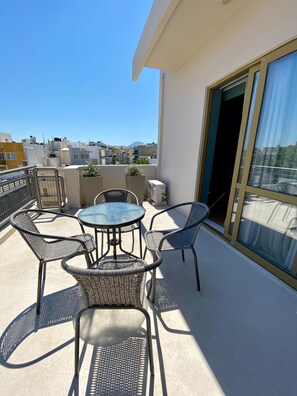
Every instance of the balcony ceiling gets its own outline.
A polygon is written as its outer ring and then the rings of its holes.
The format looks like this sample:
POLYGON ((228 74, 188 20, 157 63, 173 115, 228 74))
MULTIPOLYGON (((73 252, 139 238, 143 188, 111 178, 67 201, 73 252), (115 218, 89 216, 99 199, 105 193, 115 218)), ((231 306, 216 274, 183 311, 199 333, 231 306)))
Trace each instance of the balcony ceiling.
POLYGON ((137 80, 141 72, 143 67, 153 68, 172 71, 178 68, 191 57, 207 39, 208 37, 230 18, 230 16, 247 0, 231 0, 226 4, 222 4, 221 0, 155 0, 151 11, 141 37, 133 59, 133 80, 137 80))

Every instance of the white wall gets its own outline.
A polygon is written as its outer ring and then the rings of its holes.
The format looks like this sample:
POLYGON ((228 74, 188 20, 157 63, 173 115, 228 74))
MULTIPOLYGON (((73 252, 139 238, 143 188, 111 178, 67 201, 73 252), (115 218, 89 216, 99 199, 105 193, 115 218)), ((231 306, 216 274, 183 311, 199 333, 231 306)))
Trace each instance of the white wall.
MULTIPOLYGON (((80 207, 80 198, 79 175, 79 170, 83 167, 78 165, 73 165, 62 168, 63 172, 65 184, 68 203, 71 208, 76 208, 80 207)), ((126 188, 125 181, 125 171, 128 165, 104 165, 100 167, 101 173, 103 177, 103 189, 118 188, 126 188)), ((156 179, 157 175, 157 167, 154 165, 141 165, 147 182, 147 180, 152 180, 156 179)))
POLYGON ((23 144, 28 167, 30 165, 47 166, 46 159, 49 153, 48 146, 49 145, 41 145, 33 144, 27 145, 25 144, 27 143, 23 144))
POLYGON ((282 44, 297 35, 297 0, 249 0, 208 39, 195 55, 177 71, 165 73, 163 106, 162 139, 162 144, 159 162, 160 180, 166 183, 169 189, 169 204, 195 199, 197 169, 202 127, 206 87, 213 84, 248 63, 282 44))
POLYGON ((100 164, 99 147, 97 146, 87 146, 87 151, 89 151, 90 158, 90 162, 92 162, 92 160, 95 160, 98 165, 100 164))
POLYGON ((2 132, 0 132, 0 142, 12 142, 11 134, 2 132))

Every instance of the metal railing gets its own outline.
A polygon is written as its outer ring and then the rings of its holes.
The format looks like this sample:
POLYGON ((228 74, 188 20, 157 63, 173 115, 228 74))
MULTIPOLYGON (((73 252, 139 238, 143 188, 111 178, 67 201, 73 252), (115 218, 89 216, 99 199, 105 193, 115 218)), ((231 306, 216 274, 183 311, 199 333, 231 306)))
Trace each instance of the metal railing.
POLYGON ((41 168, 35 168, 33 171, 34 180, 36 193, 37 205, 39 209, 58 209, 58 211, 63 211, 63 209, 66 205, 66 196, 63 177, 59 175, 58 169, 51 167, 43 167, 41 168))
POLYGON ((0 171, 0 227, 6 221, 12 213, 24 206, 32 201, 32 202, 36 199, 36 195, 34 186, 33 177, 31 173, 32 169, 36 166, 28 166, 4 171, 0 171))

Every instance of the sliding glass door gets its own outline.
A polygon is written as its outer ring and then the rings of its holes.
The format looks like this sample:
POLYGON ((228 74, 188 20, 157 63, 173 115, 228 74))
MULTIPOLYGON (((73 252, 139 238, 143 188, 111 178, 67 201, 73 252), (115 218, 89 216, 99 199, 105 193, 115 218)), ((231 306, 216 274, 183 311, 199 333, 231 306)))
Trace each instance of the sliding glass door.
MULTIPOLYGON (((224 236, 245 253, 292 286, 297 288, 297 262, 296 258, 297 246, 297 39, 295 41, 265 57, 248 70, 248 76, 245 90, 241 124, 234 164, 231 187, 228 193, 228 208, 223 225, 224 236)), ((214 152, 213 163, 218 160, 214 152)), ((212 182, 216 182, 215 177, 212 182)))

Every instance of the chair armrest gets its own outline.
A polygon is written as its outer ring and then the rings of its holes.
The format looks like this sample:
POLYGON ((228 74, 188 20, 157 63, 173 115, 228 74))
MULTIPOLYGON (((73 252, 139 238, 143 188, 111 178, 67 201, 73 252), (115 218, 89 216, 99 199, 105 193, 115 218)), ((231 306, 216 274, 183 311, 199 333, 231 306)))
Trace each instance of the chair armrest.
POLYGON ((156 260, 152 263, 150 264, 146 264, 145 269, 145 271, 150 271, 156 268, 161 264, 162 260, 162 256, 159 249, 157 250, 154 251, 154 252, 156 256, 156 260))
POLYGON ((58 212, 50 210, 42 209, 30 209, 26 212, 35 213, 38 215, 45 213, 51 214, 56 216, 65 217, 72 219, 75 219, 78 223, 83 233, 85 233, 85 231, 83 225, 79 220, 77 216, 69 214, 58 212))
POLYGON ((158 250, 162 251, 162 246, 165 240, 169 238, 169 237, 173 235, 177 235, 185 232, 186 231, 192 229, 190 228, 198 227, 198 230, 202 224, 204 220, 205 219, 201 219, 201 220, 188 226, 183 227, 172 231, 168 233, 162 237, 159 243, 158 250))
POLYGON ((152 230, 152 228, 155 218, 160 215, 168 212, 179 207, 190 205, 194 204, 192 203, 194 202, 187 202, 183 203, 177 204, 173 206, 172 206, 161 211, 155 214, 151 219, 149 230, 152 230))
POLYGON ((20 228, 17 226, 14 227, 16 228, 24 234, 28 234, 34 236, 52 240, 52 241, 46 243, 53 243, 58 240, 62 240, 60 241, 66 240, 80 243, 84 249, 86 249, 86 245, 84 241, 80 240, 79 238, 62 236, 60 235, 51 235, 38 232, 39 233, 27 230, 25 231, 20 228))
MULTIPOLYGON (((10 218, 10 224, 22 234, 27 234, 41 238, 53 240, 50 242, 46 242, 48 243, 52 243, 58 240, 66 240, 80 243, 82 245, 83 249, 86 249, 86 245, 85 242, 78 238, 59 235, 47 234, 41 232, 37 232, 25 229, 24 229, 16 223, 13 219, 13 214, 10 218)), ((71 218, 75 218, 78 222, 78 218, 72 215, 64 214, 65 213, 62 214, 58 212, 54 212, 49 210, 44 210, 33 209, 25 211, 27 212, 39 214, 47 213, 56 215, 60 215, 71 218)))
MULTIPOLYGON (((93 265, 99 262, 98 261, 94 263, 90 263, 88 253, 86 249, 73 253, 68 256, 64 258, 63 258, 61 263, 63 268, 66 270, 70 266, 66 263, 73 258, 78 256, 84 254, 86 259, 88 263, 88 268, 96 270, 97 269, 99 269, 93 265)), ((137 260, 141 262, 144 264, 144 270, 145 272, 150 271, 156 268, 161 264, 162 260, 162 256, 160 252, 161 251, 156 250, 155 252, 156 256, 156 260, 152 263, 151 264, 147 264, 144 260, 140 259, 137 260)), ((120 274, 121 269, 120 268, 117 270, 108 270, 110 273, 110 275, 115 275, 120 274)), ((120 264, 121 260, 107 260, 109 261, 107 262, 120 264)), ((122 262, 125 263, 129 262, 129 260, 123 260, 122 262)), ((131 263, 132 262, 136 260, 130 259, 131 263)), ((77 271, 81 271, 80 267, 79 269, 78 267, 77 271)))

